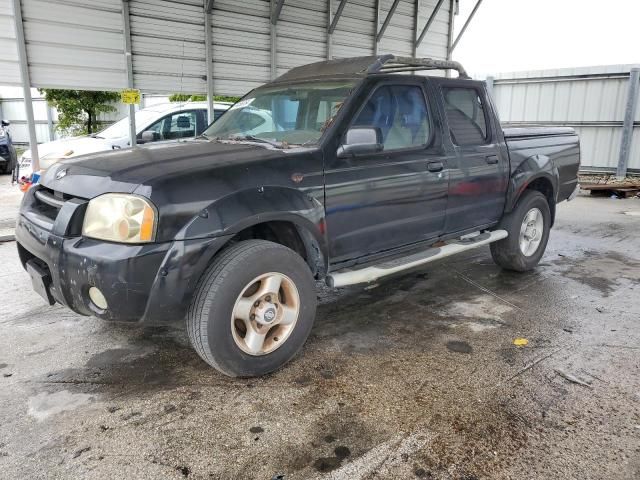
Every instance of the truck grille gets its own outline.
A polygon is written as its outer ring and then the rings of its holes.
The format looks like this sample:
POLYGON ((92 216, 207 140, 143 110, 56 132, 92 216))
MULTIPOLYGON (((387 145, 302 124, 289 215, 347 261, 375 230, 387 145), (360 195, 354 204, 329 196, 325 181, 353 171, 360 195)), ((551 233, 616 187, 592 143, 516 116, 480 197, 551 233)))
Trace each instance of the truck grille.
POLYGON ((65 202, 77 197, 47 188, 41 185, 34 187, 38 189, 34 192, 34 200, 31 209, 35 214, 41 217, 45 217, 47 221, 54 223, 65 202))
POLYGON ((5 145, 0 145, 0 157, 1 157, 7 160, 10 158, 9 150, 7 146, 5 145))

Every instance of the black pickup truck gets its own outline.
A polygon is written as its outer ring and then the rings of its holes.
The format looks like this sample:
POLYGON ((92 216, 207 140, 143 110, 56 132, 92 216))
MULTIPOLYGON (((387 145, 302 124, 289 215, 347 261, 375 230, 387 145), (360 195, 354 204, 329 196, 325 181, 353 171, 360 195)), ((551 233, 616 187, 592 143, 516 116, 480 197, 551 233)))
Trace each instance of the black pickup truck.
POLYGON ((470 80, 458 62, 381 55, 329 61, 294 68, 271 83, 251 91, 194 141, 88 155, 55 164, 25 196, 15 231, 19 254, 36 290, 50 303, 58 302, 79 313, 114 320, 156 324, 184 320, 194 348, 205 361, 229 376, 253 376, 273 371, 292 358, 308 337, 316 312, 316 279, 335 287, 365 283, 463 251, 489 244, 494 261, 508 270, 525 271, 536 266, 544 252, 558 203, 571 197, 577 188, 579 140, 570 128, 502 128, 483 82, 470 80), (457 70, 458 78, 416 75, 416 71, 457 70))

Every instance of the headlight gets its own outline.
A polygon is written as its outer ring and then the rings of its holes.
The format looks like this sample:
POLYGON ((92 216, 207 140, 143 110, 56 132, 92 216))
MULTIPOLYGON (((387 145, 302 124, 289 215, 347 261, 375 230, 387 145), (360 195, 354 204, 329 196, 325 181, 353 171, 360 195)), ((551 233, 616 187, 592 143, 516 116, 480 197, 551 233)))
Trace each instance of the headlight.
POLYGON ((6 134, 4 129, 0 128, 0 138, 6 137, 5 136, 6 134))
POLYGON ((154 240, 157 216, 155 208, 149 200, 135 195, 108 193, 90 200, 85 214, 82 231, 84 236, 97 239, 125 243, 139 243, 150 242, 154 240))

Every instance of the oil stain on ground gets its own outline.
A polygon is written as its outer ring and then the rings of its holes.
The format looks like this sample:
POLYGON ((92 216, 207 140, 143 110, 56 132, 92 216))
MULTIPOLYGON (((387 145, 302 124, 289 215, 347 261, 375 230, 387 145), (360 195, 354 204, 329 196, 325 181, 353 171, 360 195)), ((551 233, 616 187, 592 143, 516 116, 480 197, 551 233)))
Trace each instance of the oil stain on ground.
POLYGON ((473 350, 470 344, 466 342, 462 341, 450 341, 446 343, 447 349, 454 352, 459 353, 470 354, 473 350))

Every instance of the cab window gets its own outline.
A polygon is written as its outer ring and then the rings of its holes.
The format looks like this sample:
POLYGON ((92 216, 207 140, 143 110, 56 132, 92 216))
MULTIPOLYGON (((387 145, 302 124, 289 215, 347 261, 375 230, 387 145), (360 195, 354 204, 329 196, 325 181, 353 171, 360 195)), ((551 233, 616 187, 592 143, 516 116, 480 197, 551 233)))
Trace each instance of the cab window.
POLYGON ((477 89, 466 87, 444 87, 443 92, 445 108, 452 140, 456 145, 463 146, 481 145, 487 143, 489 139, 484 103, 477 89))
POLYGON ((367 101, 353 123, 354 126, 374 127, 381 130, 384 151, 426 145, 431 137, 429 115, 422 88, 414 85, 389 85, 378 88, 367 101))

